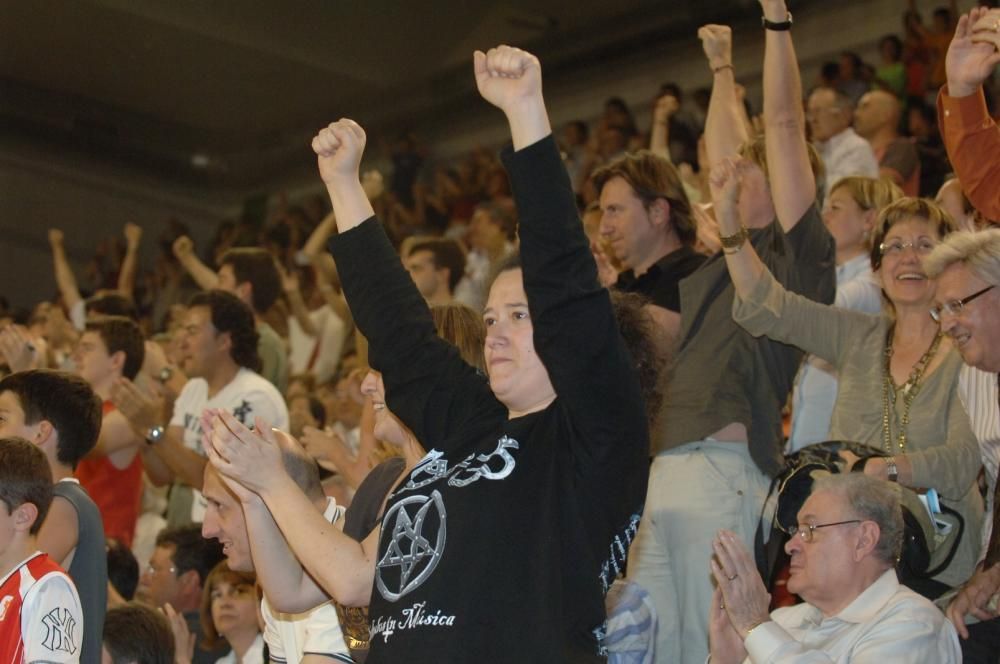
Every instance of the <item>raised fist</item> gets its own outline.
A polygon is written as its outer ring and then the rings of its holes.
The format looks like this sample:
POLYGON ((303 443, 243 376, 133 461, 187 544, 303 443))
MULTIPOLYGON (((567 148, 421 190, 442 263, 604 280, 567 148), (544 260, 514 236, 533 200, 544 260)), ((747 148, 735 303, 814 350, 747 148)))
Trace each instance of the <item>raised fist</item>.
POLYGON ((136 248, 139 246, 142 235, 142 229, 139 225, 132 223, 126 223, 123 232, 129 247, 136 248))
POLYGON ((59 229, 54 228, 48 230, 48 239, 51 245, 62 245, 64 237, 63 231, 59 229))
POLYGON ((358 179, 358 172, 366 141, 365 131, 357 123, 349 119, 340 119, 319 131, 312 141, 312 148, 316 152, 319 169, 322 179, 327 183, 339 178, 347 178, 358 179))
POLYGON ((732 31, 729 26, 713 24, 707 24, 698 29, 698 37, 702 42, 702 46, 710 66, 713 70, 732 63, 731 49, 732 45, 732 31))
POLYGON ((183 260, 193 254, 193 249, 194 249, 192 240, 186 236, 180 236, 173 243, 172 248, 174 256, 179 260, 183 260))
POLYGON ((474 55, 474 70, 478 90, 483 98, 506 113, 514 110, 521 103, 528 101, 540 101, 542 93, 541 68, 539 61, 534 55, 517 48, 501 45, 486 52, 476 51, 474 55))
POLYGON ((658 99, 654 108, 654 121, 658 123, 665 123, 679 108, 678 100, 672 95, 667 94, 658 99))

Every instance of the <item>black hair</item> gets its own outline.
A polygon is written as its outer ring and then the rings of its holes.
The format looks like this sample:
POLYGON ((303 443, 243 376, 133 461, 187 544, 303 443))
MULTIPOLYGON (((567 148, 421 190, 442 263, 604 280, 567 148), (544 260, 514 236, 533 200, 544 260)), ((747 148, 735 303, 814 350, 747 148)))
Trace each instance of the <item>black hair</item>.
POLYGON ((121 316, 104 316, 87 321, 84 331, 92 331, 98 334, 105 345, 109 355, 122 351, 125 355, 125 361, 122 368, 122 375, 130 380, 135 378, 142 366, 145 351, 144 338, 141 330, 134 320, 121 316))
POLYGON ((134 303, 131 299, 117 292, 101 292, 90 297, 85 304, 85 310, 88 315, 111 316, 125 317, 134 321, 138 320, 138 313, 134 303))
POLYGON ((233 294, 216 289, 197 293, 189 301, 188 308, 200 306, 209 308, 213 326, 217 333, 229 333, 232 342, 230 356, 239 366, 248 368, 254 371, 259 371, 261 363, 257 348, 259 337, 256 328, 253 313, 248 306, 233 294))
POLYGON ((661 333, 645 306, 649 303, 648 299, 638 294, 611 290, 611 300, 621 335, 630 354, 639 380, 642 395, 645 403, 647 418, 651 431, 659 411, 663 396, 661 375, 666 363, 664 352, 657 340, 661 333))
POLYGON ((108 579, 118 594, 127 601, 131 601, 134 597, 140 576, 138 562, 129 548, 116 538, 106 538, 107 559, 108 579))
POLYGON ((409 257, 419 251, 429 251, 432 255, 435 269, 447 268, 449 272, 449 278, 448 283, 449 291, 453 292, 465 273, 466 256, 458 242, 448 238, 428 238, 428 239, 416 242, 409 247, 409 257))
POLYGON ((103 644, 109 655, 113 664, 174 664, 175 645, 172 631, 165 615, 147 605, 131 602, 130 603, 109 609, 105 615, 103 630, 103 644))
POLYGON ((231 266, 237 284, 248 282, 252 285, 252 299, 253 309, 259 314, 265 314, 278 298, 282 291, 281 279, 273 256, 266 250, 254 247, 241 247, 227 250, 219 260, 220 268, 227 265, 231 266))
POLYGON ((162 531, 157 535, 155 543, 157 547, 173 547, 172 562, 177 577, 192 569, 197 572, 199 580, 203 586, 209 573, 218 563, 224 559, 223 546, 215 539, 206 539, 202 537, 200 523, 166 529, 162 531))
POLYGON ((93 448, 97 441, 103 417, 101 400, 84 379, 70 373, 43 369, 14 373, 0 380, 0 393, 8 391, 16 396, 23 411, 25 424, 33 425, 43 420, 50 422, 58 436, 56 455, 58 462, 75 469, 77 465, 93 448))

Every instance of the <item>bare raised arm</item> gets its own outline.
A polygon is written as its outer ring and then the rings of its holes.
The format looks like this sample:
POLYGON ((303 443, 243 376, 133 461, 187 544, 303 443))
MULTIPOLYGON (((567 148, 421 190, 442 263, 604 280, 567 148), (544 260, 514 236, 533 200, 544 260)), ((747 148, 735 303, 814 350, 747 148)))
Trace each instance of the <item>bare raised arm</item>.
MULTIPOLYGON (((816 181, 811 169, 806 138, 800 74, 790 31, 765 30, 766 35, 763 82, 764 86, 764 114, 766 150, 770 188, 777 218, 786 232, 792 229, 816 200, 816 181)), ((784 0, 761 0, 765 18, 772 22, 785 22, 788 16, 788 11, 784 0)))
POLYGON ((126 239, 126 253, 122 262, 117 285, 117 289, 121 294, 130 299, 134 299, 135 279, 137 268, 138 255, 142 234, 142 228, 135 223, 127 223, 124 228, 123 233, 126 239))
POLYGON ((200 287, 205 290, 210 290, 218 287, 218 275, 201 261, 195 253, 192 240, 186 236, 180 236, 174 242, 172 248, 174 254, 177 259, 200 287))
POLYGON ((48 235, 53 257, 54 276, 65 306, 68 311, 72 312, 73 308, 79 304, 82 299, 76 281, 65 252, 63 231, 59 229, 50 229, 48 235))
POLYGON ((732 32, 729 26, 709 24, 698 29, 698 36, 701 41, 709 66, 713 73, 713 86, 706 118, 705 138, 709 167, 728 157, 733 157, 737 155, 741 146, 747 141, 748 135, 740 106, 732 61, 732 32))

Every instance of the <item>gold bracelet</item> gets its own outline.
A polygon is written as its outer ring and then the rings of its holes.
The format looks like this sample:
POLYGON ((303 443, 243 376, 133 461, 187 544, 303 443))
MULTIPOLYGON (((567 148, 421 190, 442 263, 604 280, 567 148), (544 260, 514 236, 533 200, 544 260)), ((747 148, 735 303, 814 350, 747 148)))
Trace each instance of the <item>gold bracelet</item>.
POLYGON ((721 71, 725 69, 729 69, 735 72, 734 68, 732 64, 724 64, 717 67, 713 67, 712 70, 713 74, 717 74, 721 72, 721 71))
POLYGON ((740 228, 736 233, 727 236, 719 235, 720 243, 723 249, 727 253, 733 253, 741 249, 743 245, 749 238, 749 232, 747 228, 741 224, 740 228))
POLYGON ((760 621, 750 627, 743 638, 744 642, 748 639, 751 633, 756 629, 767 622, 771 622, 769 616, 768 619, 760 621))

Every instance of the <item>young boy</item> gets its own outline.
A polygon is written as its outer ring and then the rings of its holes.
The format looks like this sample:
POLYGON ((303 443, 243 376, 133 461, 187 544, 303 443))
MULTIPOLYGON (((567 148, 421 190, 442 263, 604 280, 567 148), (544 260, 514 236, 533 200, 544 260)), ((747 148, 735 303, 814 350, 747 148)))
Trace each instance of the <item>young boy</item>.
POLYGON ((86 381, 102 401, 103 418, 97 443, 76 468, 75 476, 100 509, 106 537, 118 539, 127 546, 131 546, 140 512, 143 467, 140 449, 146 442, 133 431, 124 415, 111 402, 112 386, 121 378, 135 379, 142 366, 144 357, 144 338, 138 325, 130 319, 119 316, 100 316, 88 321, 73 355, 77 374, 86 381))
POLYGON ((0 443, 0 569, 0 661, 16 664, 39 662, 75 663, 80 661, 83 631, 83 614, 76 588, 63 570, 44 553, 37 550, 36 538, 53 498, 52 474, 44 454, 37 447, 20 438, 1 438, 0 443))
POLYGON ((86 622, 75 627, 83 633, 80 660, 84 664, 99 664, 101 655, 101 636, 107 600, 107 569, 104 531, 98 508, 73 476, 77 464, 95 445, 101 426, 101 402, 83 379, 68 373, 44 370, 31 370, 12 374, 0 380, 0 437, 15 436, 25 439, 41 451, 48 462, 54 484, 52 504, 38 531, 38 548, 67 570, 79 592, 86 622))

